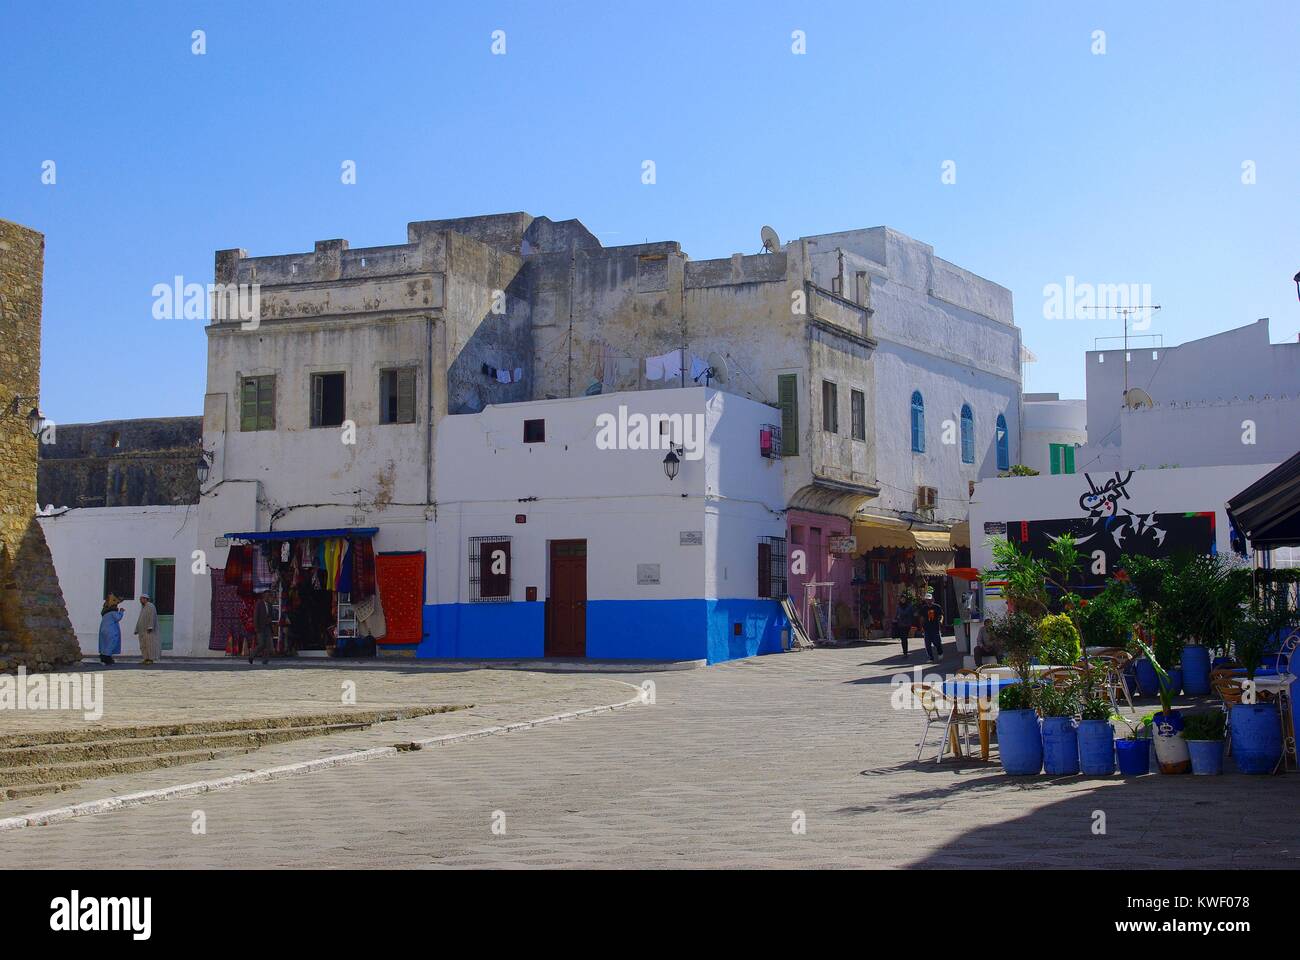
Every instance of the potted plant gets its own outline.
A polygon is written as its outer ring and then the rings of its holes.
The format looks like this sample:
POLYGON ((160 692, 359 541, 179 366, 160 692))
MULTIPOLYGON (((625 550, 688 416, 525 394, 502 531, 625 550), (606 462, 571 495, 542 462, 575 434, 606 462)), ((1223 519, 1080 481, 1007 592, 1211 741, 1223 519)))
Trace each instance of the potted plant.
POLYGON ((1019 682, 1000 689, 996 719, 1000 761, 1005 773, 1013 775, 1034 775, 1041 771, 1043 759, 1042 740, 1035 704, 1036 686, 1030 678, 1030 662, 1039 640, 1035 620, 1026 613, 1018 611, 1003 616, 986 618, 984 631, 1003 652, 1008 662, 1016 671, 1019 682))
POLYGON ((1115 772, 1115 730, 1110 721, 1111 706, 1102 689, 1106 668, 1091 664, 1085 674, 1080 691, 1080 718, 1077 729, 1080 771, 1086 775, 1109 775, 1115 772))
POLYGON ((1159 600, 1168 569, 1167 562, 1146 557, 1124 555, 1121 559, 1116 577, 1126 584, 1126 593, 1135 601, 1134 641, 1144 656, 1139 656, 1134 665, 1139 690, 1145 696, 1155 696, 1160 692, 1161 682, 1150 654, 1150 645, 1154 643, 1160 613, 1159 600))
POLYGON ((1173 710, 1172 701, 1174 691, 1170 677, 1149 647, 1139 638, 1138 643, 1159 678, 1159 692, 1162 710, 1152 717, 1151 727, 1158 764, 1162 773, 1171 774, 1189 773, 1191 768, 1189 752, 1181 731, 1183 722, 1181 715, 1173 710))
POLYGON ((1231 707, 1231 751, 1240 772, 1251 774, 1271 773, 1281 755, 1282 746, 1280 717, 1275 703, 1258 703, 1253 692, 1253 682, 1274 633, 1290 619, 1284 602, 1267 605, 1256 600, 1233 628, 1233 650, 1246 671, 1247 683, 1241 702, 1231 707))
POLYGON ((1218 775, 1222 774, 1226 718, 1226 714, 1217 709, 1212 711, 1189 714, 1184 719, 1183 735, 1189 750, 1193 775, 1218 775))
POLYGON ((1042 717, 1041 728, 1043 747, 1044 769, 1046 773, 1056 775, 1070 775, 1079 773, 1079 749, 1075 716, 1079 703, 1075 690, 1071 688, 1057 688, 1050 685, 1042 685, 1037 692, 1037 701, 1042 717))
POLYGON ((1124 738, 1115 740, 1114 745, 1120 774, 1124 776, 1142 775, 1150 772, 1150 739, 1145 735, 1148 731, 1148 717, 1133 722, 1116 712, 1109 717, 1112 722, 1122 724, 1127 729, 1124 738))

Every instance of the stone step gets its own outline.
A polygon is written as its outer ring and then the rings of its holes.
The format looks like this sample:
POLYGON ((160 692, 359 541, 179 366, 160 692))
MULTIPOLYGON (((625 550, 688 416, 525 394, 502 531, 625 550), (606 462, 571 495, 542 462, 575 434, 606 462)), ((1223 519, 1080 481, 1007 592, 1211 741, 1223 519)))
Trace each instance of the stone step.
POLYGON ((251 752, 255 747, 239 748, 207 749, 155 754, 147 756, 95 761, 77 761, 36 766, 0 767, 0 789, 7 789, 25 784, 70 782, 152 770, 160 768, 226 758, 251 752))
POLYGON ((168 753, 237 747, 255 749, 265 745, 369 728, 370 724, 354 722, 335 724, 252 729, 155 737, 130 737, 0 748, 0 769, 35 765, 124 759, 168 753))
POLYGON ((150 724, 57 729, 0 735, 0 749, 130 738, 178 737, 183 735, 343 724, 369 724, 414 718, 469 708, 473 705, 427 705, 390 708, 377 710, 341 711, 254 718, 236 718, 221 720, 200 720, 169 724, 150 724))
POLYGON ((10 787, 0 787, 0 799, 19 799, 30 796, 63 792, 80 786, 80 782, 53 782, 51 783, 33 783, 17 785, 10 787))

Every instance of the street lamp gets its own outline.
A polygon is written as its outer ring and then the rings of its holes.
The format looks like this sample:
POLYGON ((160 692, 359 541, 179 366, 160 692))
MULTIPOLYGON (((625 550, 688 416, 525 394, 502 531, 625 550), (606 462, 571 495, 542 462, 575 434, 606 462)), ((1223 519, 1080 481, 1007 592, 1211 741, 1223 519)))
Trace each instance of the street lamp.
POLYGON ((680 465, 680 459, 671 448, 663 461, 664 470, 666 475, 670 481, 674 479, 678 473, 680 465))
POLYGON ((200 487, 205 483, 209 477, 213 455, 205 449, 200 450, 200 456, 195 466, 196 476, 200 487))
MULTIPOLYGON (((38 407, 33 406, 26 416, 26 423, 29 430, 34 437, 39 437, 48 423, 38 407)), ((37 396, 29 396, 15 395, 6 412, 7 416, 19 417, 23 403, 37 400, 37 396)))

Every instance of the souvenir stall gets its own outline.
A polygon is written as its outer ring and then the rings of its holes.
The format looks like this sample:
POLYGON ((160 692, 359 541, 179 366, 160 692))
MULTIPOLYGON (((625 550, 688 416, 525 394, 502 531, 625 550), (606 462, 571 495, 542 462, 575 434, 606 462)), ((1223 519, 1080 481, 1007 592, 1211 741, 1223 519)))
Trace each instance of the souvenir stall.
POLYGON ((266 591, 272 610, 272 641, 274 656, 321 655, 343 657, 374 656, 376 635, 382 636, 382 608, 378 591, 373 537, 378 528, 341 528, 318 530, 227 534, 230 547, 226 567, 213 570, 213 609, 211 647, 233 656, 249 656, 254 641, 253 618, 257 595, 266 591))

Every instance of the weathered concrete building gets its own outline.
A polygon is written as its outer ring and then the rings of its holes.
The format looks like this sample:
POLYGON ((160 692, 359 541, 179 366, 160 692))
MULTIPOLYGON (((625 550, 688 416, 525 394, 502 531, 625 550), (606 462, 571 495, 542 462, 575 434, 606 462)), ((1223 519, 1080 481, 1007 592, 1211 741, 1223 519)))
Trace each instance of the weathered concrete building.
POLYGON ((80 659, 56 571, 41 527, 36 520, 38 442, 28 425, 28 412, 39 403, 44 243, 43 234, 0 219, 0 671, 25 666, 31 669, 46 669, 80 659))
MULTIPOLYGON (((844 552, 845 537, 885 530, 890 547, 931 548, 933 567, 951 560, 948 527, 963 516, 969 483, 1019 455, 1019 332, 1012 323, 1009 292, 935 257, 931 248, 884 227, 803 238, 755 255, 693 261, 672 241, 605 248, 580 222, 512 214, 409 223, 405 244, 353 249, 343 240, 320 241, 307 253, 250 257, 242 249, 217 252, 214 281, 224 289, 247 290, 257 316, 216 315, 208 327, 208 364, 201 444, 211 467, 191 523, 200 558, 187 628, 177 621, 177 649, 205 650, 212 580, 227 568, 229 544, 289 532, 364 541, 379 555, 423 552, 440 497, 436 482, 438 433, 445 418, 514 402, 705 386, 753 400, 770 410, 762 454, 780 464, 791 562, 790 593, 803 600, 805 583, 831 584, 837 600, 849 596, 852 561, 844 552)), ((148 459, 70 448, 65 463, 50 463, 50 500, 129 505, 179 503, 183 456, 172 479, 153 450, 152 486, 124 465, 148 459)), ((85 428, 102 444, 104 425, 85 428)))

